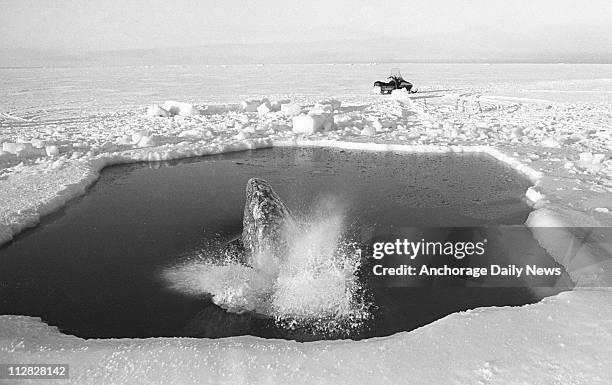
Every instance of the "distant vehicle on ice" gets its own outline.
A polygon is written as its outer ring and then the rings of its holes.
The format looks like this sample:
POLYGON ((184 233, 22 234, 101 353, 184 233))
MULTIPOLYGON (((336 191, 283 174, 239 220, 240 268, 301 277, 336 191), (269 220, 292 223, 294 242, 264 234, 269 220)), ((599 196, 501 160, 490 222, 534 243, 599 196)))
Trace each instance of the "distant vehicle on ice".
POLYGON ((416 93, 418 90, 412 90, 413 84, 405 80, 402 76, 398 68, 392 68, 390 76, 387 79, 391 80, 387 82, 379 81, 374 82, 374 87, 380 88, 380 94, 390 94, 393 90, 405 88, 409 93, 416 93))

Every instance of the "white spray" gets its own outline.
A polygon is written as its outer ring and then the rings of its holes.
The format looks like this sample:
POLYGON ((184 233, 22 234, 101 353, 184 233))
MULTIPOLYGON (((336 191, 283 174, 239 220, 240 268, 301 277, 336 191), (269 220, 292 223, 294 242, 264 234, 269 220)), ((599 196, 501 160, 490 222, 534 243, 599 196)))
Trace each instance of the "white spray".
POLYGON ((310 214, 297 218, 297 224, 284 226, 282 232, 287 249, 274 253, 267 250, 253 257, 254 267, 245 266, 238 258, 227 256, 223 257, 200 254, 189 262, 165 271, 165 277, 173 289, 192 295, 210 294, 216 304, 233 312, 252 311, 270 316, 280 320, 295 319, 299 320, 357 318, 366 318, 367 308, 358 294, 359 286, 356 274, 360 264, 360 251, 352 244, 344 241, 344 231, 345 207, 335 199, 329 197, 319 200, 310 214))

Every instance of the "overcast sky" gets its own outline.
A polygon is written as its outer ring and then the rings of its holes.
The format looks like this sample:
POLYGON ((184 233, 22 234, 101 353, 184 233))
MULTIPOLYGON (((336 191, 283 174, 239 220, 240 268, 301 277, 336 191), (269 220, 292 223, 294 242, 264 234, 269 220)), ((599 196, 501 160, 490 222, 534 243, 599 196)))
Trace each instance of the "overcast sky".
POLYGON ((55 49, 74 52, 101 50, 190 46, 224 43, 307 42, 329 40, 382 38, 386 37, 439 39, 442 43, 450 35, 454 42, 460 41, 475 49, 500 44, 510 44, 510 49, 537 48, 542 34, 546 34, 546 45, 550 48, 566 49, 568 40, 586 52, 602 50, 612 34, 612 8, 610 0, 499 0, 435 0, 413 1, 405 0, 373 1, 351 0, 218 0, 214 1, 168 0, 138 1, 134 0, 0 0, 0 48, 55 49))

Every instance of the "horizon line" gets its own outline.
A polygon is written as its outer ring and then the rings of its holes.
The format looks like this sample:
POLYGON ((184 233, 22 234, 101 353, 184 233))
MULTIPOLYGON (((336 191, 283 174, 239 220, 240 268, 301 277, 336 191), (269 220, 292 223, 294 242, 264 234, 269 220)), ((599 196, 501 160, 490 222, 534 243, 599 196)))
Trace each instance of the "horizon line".
POLYGON ((0 65, 0 69, 29 69, 62 68, 109 67, 143 67, 166 66, 213 66, 217 67, 232 66, 292 65, 354 65, 368 65, 391 64, 458 64, 497 65, 612 65, 612 61, 598 62, 570 61, 500 61, 478 60, 454 61, 437 60, 411 61, 403 61, 347 61, 343 62, 339 61, 307 62, 256 62, 240 63, 236 62, 218 63, 152 63, 148 64, 144 63, 136 64, 104 64, 92 62, 91 64, 83 64, 76 61, 74 63, 79 65, 62 64, 38 65, 0 65))

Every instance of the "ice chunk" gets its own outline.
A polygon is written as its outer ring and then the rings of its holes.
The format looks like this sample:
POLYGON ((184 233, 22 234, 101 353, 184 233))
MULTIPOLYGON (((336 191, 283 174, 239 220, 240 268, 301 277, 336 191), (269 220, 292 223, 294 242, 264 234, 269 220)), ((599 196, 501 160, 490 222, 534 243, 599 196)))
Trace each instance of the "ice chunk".
POLYGON ((409 105, 411 104, 410 93, 404 88, 400 89, 396 89, 391 92, 391 94, 392 98, 404 104, 408 104, 409 105))
POLYGON ((283 100, 279 100, 273 101, 270 105, 271 111, 276 112, 281 110, 282 105, 290 103, 291 101, 287 99, 281 99, 283 100))
POLYGON ((556 148, 560 147, 560 143, 554 139, 549 137, 542 141, 541 144, 543 147, 550 148, 556 148))
POLYGON ((10 153, 16 155, 18 151, 24 147, 22 143, 4 142, 2 145, 2 150, 5 152, 10 153))
POLYGON ((25 158, 36 157, 45 155, 44 149, 35 148, 31 143, 20 143, 4 142, 2 148, 3 151, 25 158))
POLYGON ((303 133, 310 134, 325 130, 331 130, 334 124, 334 120, 332 108, 331 104, 324 104, 316 103, 313 107, 306 115, 301 115, 293 117, 293 131, 297 133, 303 133))
POLYGON ((300 114, 302 109, 300 105, 295 103, 288 103, 286 104, 281 104, 280 110, 282 114, 292 117, 292 116, 296 116, 300 114))
POLYGON ((170 113, 169 112, 158 105, 150 105, 147 110, 147 116, 158 117, 169 117, 170 113))
POLYGON ((540 201, 543 197, 544 196, 533 187, 529 187, 526 192, 526 196, 529 201, 534 204, 540 201))
POLYGON ((57 146, 53 145, 48 145, 50 146, 45 146, 45 151, 47 156, 54 157, 59 155, 59 150, 57 146))
POLYGON ((152 147, 156 146, 156 143, 151 136, 143 135, 140 139, 136 145, 136 146, 141 148, 148 147, 152 147))
POLYGON ((135 144, 139 143, 142 138, 142 137, 151 135, 149 134, 151 133, 147 130, 141 130, 133 132, 131 137, 132 139, 132 143, 135 144))
POLYGON ((595 154, 588 152, 582 152, 584 153, 580 153, 579 158, 580 158, 580 162, 587 162, 593 164, 599 164, 604 160, 605 156, 605 154, 595 154))
POLYGON ((308 115, 303 114, 293 117, 292 122, 292 128, 293 132, 298 133, 303 133, 310 134, 316 132, 316 124, 313 118, 308 115))
POLYGON ((116 139, 115 143, 119 145, 129 145, 133 144, 132 136, 124 135, 116 139))
POLYGON ((32 146, 36 148, 41 148, 45 147, 45 141, 38 139, 33 139, 31 142, 32 146))
POLYGON ((366 126, 361 130, 360 134, 364 136, 372 136, 376 134, 376 130, 371 126, 366 126))
POLYGON ((296 133, 307 134, 312 134, 321 131, 327 127, 325 126, 329 126, 329 116, 322 114, 302 114, 297 116, 293 117, 293 126, 292 130, 296 133))
POLYGON ((594 154, 590 152, 584 152, 580 153, 578 163, 577 161, 576 166, 582 169, 593 172, 597 172, 603 167, 602 163, 605 158, 605 154, 594 154))
POLYGON ((271 107, 269 103, 263 103, 257 107, 257 111, 260 116, 266 115, 267 113, 271 112, 271 107))
POLYGON ((245 140, 251 137, 251 133, 247 130, 242 130, 235 135, 235 139, 240 140, 245 140))
POLYGON ((160 107, 168 112, 171 117, 177 115, 182 116, 193 116, 200 115, 200 113, 192 104, 168 100, 160 107))
POLYGON ((375 117, 371 120, 371 126, 378 132, 382 131, 383 130, 383 126, 379 119, 375 117))
POLYGON ((263 99, 246 100, 241 103, 241 108, 246 112, 256 112, 258 111, 258 107, 262 105, 262 104, 266 104, 270 105, 270 103, 269 99, 265 98, 263 99))

